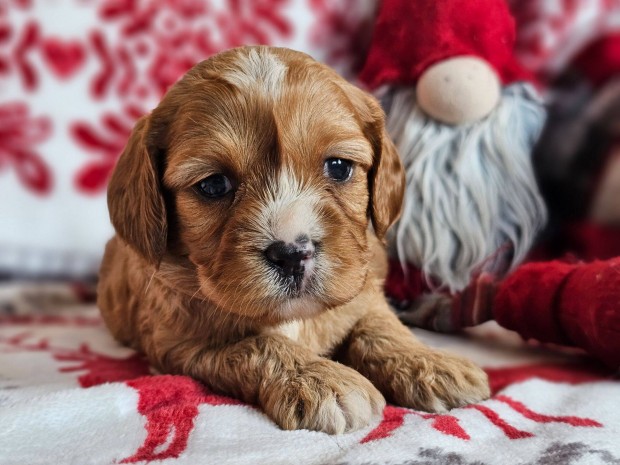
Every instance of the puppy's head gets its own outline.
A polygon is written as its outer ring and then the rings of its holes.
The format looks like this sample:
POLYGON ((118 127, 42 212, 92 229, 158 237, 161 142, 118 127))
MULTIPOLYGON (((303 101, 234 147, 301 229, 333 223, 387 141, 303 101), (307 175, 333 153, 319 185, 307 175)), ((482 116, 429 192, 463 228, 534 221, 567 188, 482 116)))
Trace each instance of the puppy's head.
POLYGON ((110 180, 108 199, 111 219, 120 237, 151 263, 158 264, 166 254, 185 254, 195 266, 203 294, 223 310, 270 322, 304 317, 353 299, 368 278, 370 253, 366 235, 370 221, 380 239, 400 213, 404 180, 399 157, 384 130, 383 113, 375 99, 341 79, 337 74, 304 54, 285 49, 250 47, 227 51, 197 65, 174 85, 152 114, 139 120, 110 180))

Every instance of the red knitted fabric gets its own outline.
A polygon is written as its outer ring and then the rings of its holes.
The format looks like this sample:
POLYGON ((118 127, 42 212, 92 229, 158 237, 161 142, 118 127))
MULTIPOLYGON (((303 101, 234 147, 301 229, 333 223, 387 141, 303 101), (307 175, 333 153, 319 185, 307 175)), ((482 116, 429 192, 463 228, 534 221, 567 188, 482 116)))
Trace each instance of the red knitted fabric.
POLYGON ((583 221, 570 224, 566 226, 566 230, 563 238, 566 243, 565 247, 574 255, 580 259, 586 261, 598 259, 606 260, 620 256, 620 228, 616 226, 610 226, 597 224, 591 221, 583 221))
POLYGON ((431 288, 419 269, 412 266, 407 266, 406 272, 397 260, 391 260, 389 264, 388 273, 384 286, 386 294, 395 302, 401 305, 406 305, 414 301, 426 293, 430 292, 431 288))
POLYGON ((550 342, 580 347, 615 368, 620 367, 620 258, 588 263, 570 264, 556 261, 552 262, 526 264, 522 266, 502 283, 495 298, 494 307, 494 317, 502 326, 516 331, 525 338, 533 338, 543 342, 550 342))
POLYGON ((492 65, 505 84, 521 80, 532 80, 532 76, 519 66, 513 55, 515 39, 515 22, 504 0, 382 0, 368 57, 360 77, 366 84, 373 88, 383 84, 413 84, 430 65, 447 58, 466 55, 481 57, 492 65))

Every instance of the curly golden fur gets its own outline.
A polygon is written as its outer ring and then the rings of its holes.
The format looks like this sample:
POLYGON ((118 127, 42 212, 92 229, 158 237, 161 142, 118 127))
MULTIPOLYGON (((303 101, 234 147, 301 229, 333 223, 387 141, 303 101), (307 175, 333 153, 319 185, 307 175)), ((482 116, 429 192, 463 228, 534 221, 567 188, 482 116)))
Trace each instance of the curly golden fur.
POLYGON ((380 289, 386 261, 380 241, 401 210, 404 179, 399 157, 385 132, 382 111, 376 100, 302 53, 277 48, 245 47, 221 53, 195 66, 173 86, 153 113, 139 120, 110 180, 108 195, 109 210, 117 235, 108 243, 100 275, 98 302, 106 322, 116 339, 143 352, 160 371, 192 376, 214 390, 258 405, 284 429, 308 428, 333 434, 363 428, 382 411, 386 398, 399 405, 438 412, 485 398, 490 394, 484 372, 465 359, 433 350, 419 343, 391 312, 380 289), (266 257, 265 250, 277 240, 284 244, 306 244, 293 278, 266 257), (230 180, 230 193, 207 199, 196 186, 214 174, 230 180), (353 168, 348 180, 336 181, 325 174, 325 161, 334 158, 347 160, 353 168))

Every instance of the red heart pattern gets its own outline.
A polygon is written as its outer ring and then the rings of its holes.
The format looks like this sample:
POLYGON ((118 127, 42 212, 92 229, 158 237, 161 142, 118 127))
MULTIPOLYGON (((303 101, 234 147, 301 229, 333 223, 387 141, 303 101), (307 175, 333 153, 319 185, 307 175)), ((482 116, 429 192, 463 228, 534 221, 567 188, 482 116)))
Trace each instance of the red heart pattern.
POLYGON ((80 68, 84 63, 86 55, 83 46, 77 41, 67 41, 54 37, 43 40, 42 49, 43 56, 52 71, 61 79, 67 79, 73 76, 80 68))

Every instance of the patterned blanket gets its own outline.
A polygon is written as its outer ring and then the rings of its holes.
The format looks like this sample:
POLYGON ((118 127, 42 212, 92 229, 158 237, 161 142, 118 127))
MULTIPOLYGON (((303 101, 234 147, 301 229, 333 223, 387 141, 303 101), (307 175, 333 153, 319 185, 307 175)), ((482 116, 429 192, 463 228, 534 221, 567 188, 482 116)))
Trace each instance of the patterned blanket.
POLYGON ((93 304, 84 304, 74 297, 85 293, 68 286, 35 287, 35 293, 21 286, 0 287, 0 465, 147 463, 153 461, 163 464, 346 464, 459 465, 506 464, 557 465, 620 464, 620 381, 584 356, 520 341, 516 336, 490 323, 458 337, 415 331, 426 343, 469 356, 488 370, 494 396, 487 401, 439 416, 388 405, 381 420, 359 432, 337 436, 307 431, 282 431, 255 407, 211 392, 189 377, 156 374, 140 355, 118 345, 109 335, 93 304))

